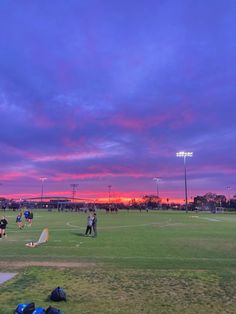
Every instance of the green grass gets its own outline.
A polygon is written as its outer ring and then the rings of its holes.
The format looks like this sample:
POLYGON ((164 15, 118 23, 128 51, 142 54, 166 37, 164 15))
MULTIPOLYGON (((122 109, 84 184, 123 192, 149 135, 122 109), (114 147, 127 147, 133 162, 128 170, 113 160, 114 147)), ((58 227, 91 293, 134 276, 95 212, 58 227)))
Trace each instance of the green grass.
POLYGON ((17 268, 18 275, 11 280, 0 286, 0 296, 1 302, 0 313, 5 314, 12 313, 18 303, 35 301, 36 305, 46 307, 53 302, 48 300, 48 296, 52 289, 59 285, 64 287, 68 296, 68 303, 53 304, 69 314, 90 313, 176 313, 236 313, 236 214, 205 214, 169 212, 131 212, 121 211, 117 214, 106 214, 102 212, 98 212, 98 238, 83 237, 86 226, 87 214, 77 213, 35 212, 33 227, 26 227, 22 230, 17 230, 15 222, 16 213, 10 212, 6 213, 9 220, 8 239, 0 241, 1 258, 0 259, 1 271, 15 270, 17 263, 34 261, 51 262, 55 264, 71 262, 84 262, 83 267, 66 268, 60 267, 38 267, 30 266, 17 268), (24 245, 27 241, 36 240, 44 227, 48 227, 50 236, 49 242, 41 247, 29 248, 24 245))

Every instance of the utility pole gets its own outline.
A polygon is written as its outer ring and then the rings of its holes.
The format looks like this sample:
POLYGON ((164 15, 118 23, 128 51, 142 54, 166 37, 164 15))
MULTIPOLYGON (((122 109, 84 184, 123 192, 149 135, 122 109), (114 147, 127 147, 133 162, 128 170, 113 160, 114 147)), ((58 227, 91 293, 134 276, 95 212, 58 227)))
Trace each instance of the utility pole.
POLYGON ((230 192, 231 188, 232 187, 228 186, 226 188, 228 191, 228 198, 229 208, 230 206, 230 192))
POLYGON ((73 204, 75 199, 76 193, 76 192, 78 189, 79 184, 70 184, 70 185, 72 188, 72 196, 73 204))
POLYGON ((156 188, 157 200, 159 197, 159 192, 158 183, 160 182, 160 178, 158 177, 153 178, 153 181, 156 182, 156 188))
POLYGON ((41 207, 42 205, 43 200, 44 188, 44 181, 47 180, 47 177, 40 177, 41 183, 41 207))
POLYGON ((110 201, 111 191, 112 185, 108 185, 108 194, 109 204, 110 206, 110 201))
POLYGON ((185 187, 185 209, 187 214, 188 210, 188 201, 187 184, 187 178, 186 163, 186 159, 187 157, 191 157, 193 156, 193 152, 189 152, 181 151, 176 153, 176 157, 182 157, 184 160, 184 171, 185 187))

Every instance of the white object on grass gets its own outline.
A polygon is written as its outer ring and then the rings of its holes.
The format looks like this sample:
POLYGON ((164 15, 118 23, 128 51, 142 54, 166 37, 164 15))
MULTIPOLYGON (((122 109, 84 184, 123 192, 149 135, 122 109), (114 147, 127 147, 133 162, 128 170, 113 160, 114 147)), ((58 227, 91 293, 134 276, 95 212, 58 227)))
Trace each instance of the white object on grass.
POLYGON ((49 237, 49 233, 48 228, 45 228, 42 232, 40 236, 38 241, 36 242, 32 242, 26 243, 26 246, 31 247, 35 247, 39 245, 43 244, 47 242, 49 237))

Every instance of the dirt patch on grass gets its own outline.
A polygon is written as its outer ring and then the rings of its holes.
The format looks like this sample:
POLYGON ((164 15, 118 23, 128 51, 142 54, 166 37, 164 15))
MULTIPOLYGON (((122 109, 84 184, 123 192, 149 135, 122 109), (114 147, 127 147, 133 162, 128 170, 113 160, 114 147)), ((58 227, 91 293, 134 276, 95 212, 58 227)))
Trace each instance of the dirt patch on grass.
POLYGON ((16 268, 14 269, 29 267, 29 266, 44 267, 63 268, 79 268, 94 267, 95 265, 94 263, 76 262, 61 262, 41 261, 14 261, 10 262, 4 261, 0 261, 0 267, 3 268, 16 268))

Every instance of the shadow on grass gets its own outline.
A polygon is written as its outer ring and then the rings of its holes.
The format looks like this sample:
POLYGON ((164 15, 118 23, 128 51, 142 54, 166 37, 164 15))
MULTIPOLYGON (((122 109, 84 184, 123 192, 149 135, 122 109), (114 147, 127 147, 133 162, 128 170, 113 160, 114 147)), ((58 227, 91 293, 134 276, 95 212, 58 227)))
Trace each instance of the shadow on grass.
POLYGON ((92 238, 95 236, 91 235, 85 235, 84 233, 80 232, 71 232, 72 234, 80 237, 92 238))

